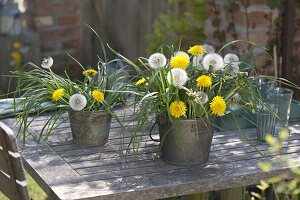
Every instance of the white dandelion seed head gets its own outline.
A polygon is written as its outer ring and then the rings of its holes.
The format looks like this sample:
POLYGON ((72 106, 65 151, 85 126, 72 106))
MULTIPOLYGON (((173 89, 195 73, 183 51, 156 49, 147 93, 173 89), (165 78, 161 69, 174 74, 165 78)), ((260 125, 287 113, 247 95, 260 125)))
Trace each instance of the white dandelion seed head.
POLYGON ((47 57, 49 58, 44 58, 42 62, 41 67, 42 67, 46 69, 50 69, 53 65, 54 61, 53 61, 52 57, 47 57))
POLYGON ((178 68, 173 68, 172 70, 171 68, 171 72, 170 70, 167 75, 167 79, 169 83, 169 84, 173 84, 173 86, 178 87, 184 86, 189 79, 186 71, 182 69, 178 68))
POLYGON ((239 72, 239 65, 235 63, 236 64, 227 65, 226 68, 226 72, 231 75, 237 75, 239 72))
POLYGON ((210 45, 206 44, 202 45, 202 47, 206 50, 204 51, 208 54, 209 53, 214 53, 215 51, 214 47, 210 45))
POLYGON ((193 66, 200 66, 200 64, 203 59, 203 55, 196 55, 198 56, 193 56, 193 58, 192 62, 193 66))
POLYGON ((162 68, 166 65, 167 61, 166 57, 163 54, 159 53, 155 53, 153 54, 152 54, 149 58, 148 62, 150 67, 154 69, 157 69, 162 68))
POLYGON ((200 92, 195 92, 195 97, 194 101, 198 104, 202 105, 208 102, 208 95, 206 93, 199 91, 200 92))
POLYGON ((189 54, 183 51, 176 51, 174 54, 174 56, 181 54, 179 55, 183 55, 189 60, 190 59, 189 54))
POLYGON ((87 104, 87 100, 85 96, 81 94, 77 93, 78 94, 74 94, 70 97, 69 104, 72 109, 76 111, 80 111, 84 109, 85 108, 87 104))
POLYGON ((236 54, 228 53, 230 54, 226 54, 224 58, 224 63, 227 64, 234 64, 235 62, 235 64, 239 63, 239 58, 236 54))
POLYGON ((240 62, 239 61, 239 57, 235 54, 229 53, 231 54, 226 54, 224 58, 224 62, 227 69, 228 70, 226 70, 228 74, 233 75, 234 75, 238 74, 239 70, 239 66, 240 62))
POLYGON ((204 69, 209 70, 210 66, 214 66, 213 67, 216 71, 220 70, 224 68, 224 62, 222 56, 218 55, 220 54, 214 53, 210 53, 206 55, 205 56, 203 59, 202 64, 204 68, 204 69))

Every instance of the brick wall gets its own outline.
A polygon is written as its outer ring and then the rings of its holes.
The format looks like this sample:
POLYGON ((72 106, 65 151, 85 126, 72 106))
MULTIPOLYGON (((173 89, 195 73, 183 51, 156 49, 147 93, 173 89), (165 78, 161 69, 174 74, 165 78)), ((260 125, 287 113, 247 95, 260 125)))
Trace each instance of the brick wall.
POLYGON ((60 69, 72 60, 70 60, 66 53, 69 53, 75 57, 78 57, 79 52, 80 36, 80 26, 79 28, 80 20, 80 5, 79 7, 80 0, 25 0, 25 4, 27 8, 25 14, 28 27, 34 30, 38 33, 40 39, 41 49, 41 53, 42 57, 52 56, 55 61, 55 68, 60 69))
MULTIPOLYGON (((272 8, 267 4, 267 0, 231 0, 227 1, 223 0, 207 0, 207 9, 208 17, 205 23, 205 32, 208 37, 208 42, 216 45, 225 43, 234 40, 246 40, 254 42, 258 45, 272 49, 274 44, 278 43, 280 38, 280 32, 276 24, 279 19, 280 11, 276 8, 272 8)), ((254 48, 254 54, 256 59, 252 62, 259 68, 258 72, 268 74, 274 74, 272 63, 270 57, 263 53, 263 50, 259 48, 254 48)), ((232 49, 238 49, 237 52, 244 53, 250 49, 250 45, 239 43, 236 45, 232 46, 232 49)))
MULTIPOLYGON (((267 3, 267 0, 207 0, 207 13, 208 17, 205 23, 204 29, 207 36, 207 42, 216 45, 222 44, 237 39, 253 41, 259 45, 272 49, 274 44, 278 45, 280 42, 280 29, 277 24, 278 24, 280 13, 279 9, 270 7, 267 3)), ((80 19, 82 16, 80 12, 80 0, 24 0, 27 6, 26 14, 28 26, 37 31, 40 37, 42 57, 53 56, 56 62, 56 67, 60 69, 72 60, 66 55, 66 51, 79 59, 80 33, 80 28, 81 24, 80 19)), ((258 71, 265 74, 274 74, 273 64, 270 58, 263 53, 261 49, 255 47, 254 51, 255 57, 254 63, 260 68, 258 71)), ((300 50, 300 10, 297 8, 297 21, 295 29, 296 33, 294 47, 294 58, 293 56, 295 74, 300 74, 298 67, 300 60, 299 54, 300 50)), ((238 52, 243 53, 250 47, 248 45, 240 43, 231 47, 238 52)))
MULTIPOLYGON (((292 63, 293 64, 292 69, 293 67, 291 77, 294 81, 295 82, 299 85, 300 85, 300 48, 300 8, 297 8, 296 11, 295 28, 294 46, 293 52, 292 63)), ((300 98, 300 93, 299 95, 299 100, 300 98)))

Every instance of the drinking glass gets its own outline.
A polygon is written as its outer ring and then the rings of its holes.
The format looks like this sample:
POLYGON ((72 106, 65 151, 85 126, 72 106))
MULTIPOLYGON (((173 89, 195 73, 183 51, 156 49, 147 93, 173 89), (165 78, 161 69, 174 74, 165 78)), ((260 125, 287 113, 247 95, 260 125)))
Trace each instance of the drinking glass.
POLYGON ((290 114, 290 107, 293 94, 293 90, 287 88, 275 87, 275 88, 268 91, 267 98, 267 102, 271 104, 274 104, 278 111, 276 119, 276 132, 277 130, 279 131, 282 129, 288 128, 287 127, 290 114))
POLYGON ((272 110, 267 110, 263 109, 256 112, 256 118, 257 136, 257 140, 260 142, 265 142, 265 138, 266 134, 269 134, 274 135, 275 129, 275 114, 277 113, 277 109, 275 108, 272 110))
POLYGON ((269 91, 273 89, 275 86, 275 80, 272 80, 264 78, 258 78, 255 82, 256 88, 258 93, 262 98, 262 100, 266 100, 267 99, 267 95, 269 91))

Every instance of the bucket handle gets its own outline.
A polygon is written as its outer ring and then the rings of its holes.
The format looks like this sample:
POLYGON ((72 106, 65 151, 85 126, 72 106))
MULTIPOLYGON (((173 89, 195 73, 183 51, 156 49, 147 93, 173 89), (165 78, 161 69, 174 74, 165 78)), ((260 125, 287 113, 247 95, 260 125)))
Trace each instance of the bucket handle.
POLYGON ((156 124, 158 124, 156 119, 155 121, 151 128, 149 132, 149 136, 151 140, 156 142, 160 142, 160 139, 154 139, 152 136, 152 132, 156 124))

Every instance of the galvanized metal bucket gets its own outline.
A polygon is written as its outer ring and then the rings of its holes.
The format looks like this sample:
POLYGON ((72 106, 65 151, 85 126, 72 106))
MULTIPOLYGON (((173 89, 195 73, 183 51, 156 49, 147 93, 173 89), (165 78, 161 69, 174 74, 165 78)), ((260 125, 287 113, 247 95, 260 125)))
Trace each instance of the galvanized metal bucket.
POLYGON ((104 111, 79 111, 69 110, 68 112, 70 120, 71 132, 72 130, 73 141, 78 144, 85 145, 103 145, 107 143, 111 124, 111 116, 108 112, 104 111))
POLYGON ((162 155, 163 160, 168 163, 178 165, 193 165, 205 163, 208 160, 213 136, 213 130, 206 120, 202 119, 192 119, 174 120, 173 124, 165 118, 159 116, 158 120, 160 140, 162 155))

